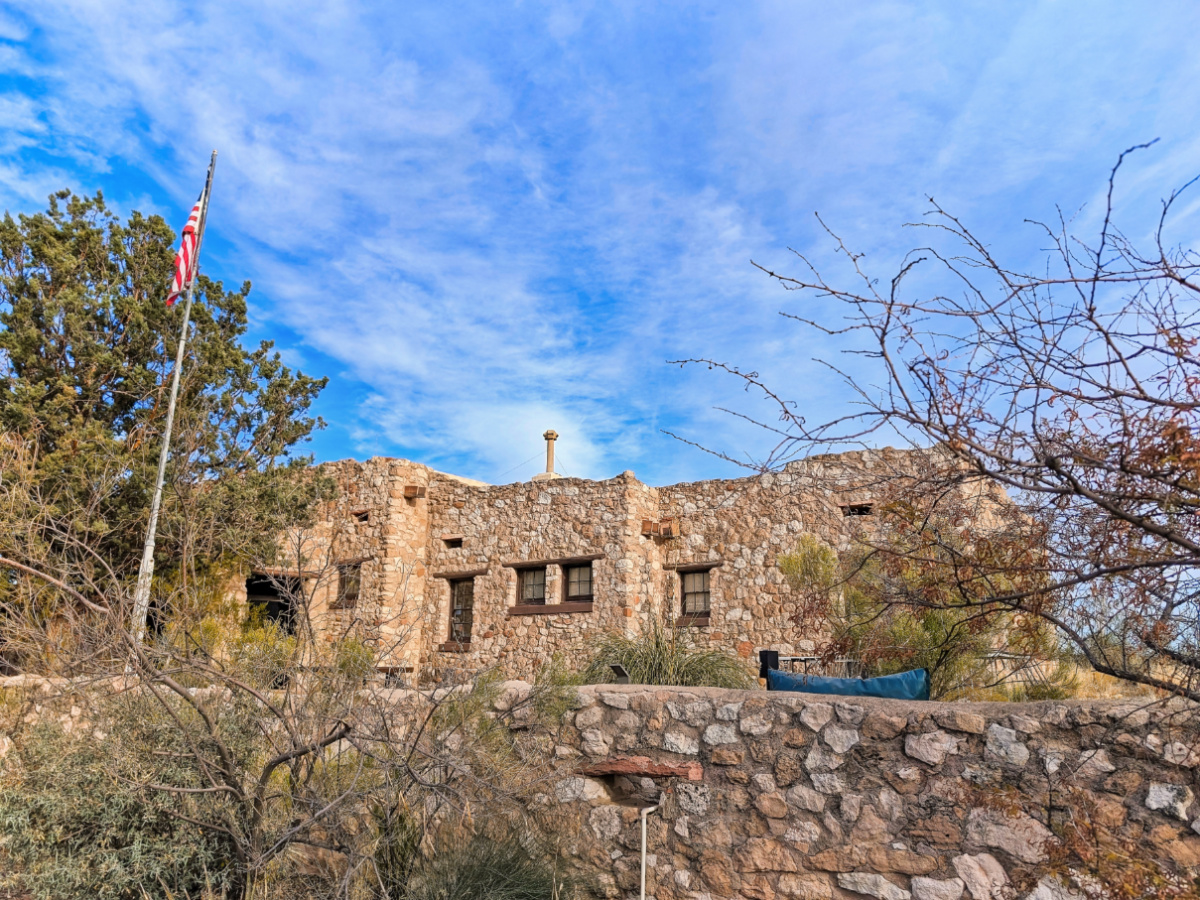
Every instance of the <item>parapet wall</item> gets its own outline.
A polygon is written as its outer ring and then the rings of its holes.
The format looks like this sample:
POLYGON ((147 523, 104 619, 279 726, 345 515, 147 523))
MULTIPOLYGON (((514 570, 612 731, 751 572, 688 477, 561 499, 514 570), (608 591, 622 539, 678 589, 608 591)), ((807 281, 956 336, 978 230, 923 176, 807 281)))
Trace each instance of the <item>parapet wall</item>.
POLYGON ((942 704, 710 689, 659 689, 642 686, 592 686, 579 690, 579 708, 567 716, 555 752, 578 772, 557 782, 557 798, 575 807, 582 825, 576 848, 582 862, 600 868, 609 898, 637 897, 639 872, 639 807, 666 791, 662 807, 649 816, 647 896, 663 900, 723 900, 729 898, 936 900, 1023 898, 1054 900, 1076 896, 1047 878, 1057 837, 1069 815, 1086 813, 1095 824, 1194 878, 1200 871, 1200 741, 1195 708, 1153 706, 1148 709, 1117 702, 942 704))

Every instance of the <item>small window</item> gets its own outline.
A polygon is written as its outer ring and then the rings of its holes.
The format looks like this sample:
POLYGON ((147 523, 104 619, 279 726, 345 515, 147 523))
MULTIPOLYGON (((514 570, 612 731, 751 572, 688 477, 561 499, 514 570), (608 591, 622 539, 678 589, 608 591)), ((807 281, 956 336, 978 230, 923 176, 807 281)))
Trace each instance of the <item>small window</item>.
POLYGON ((359 598, 361 582, 361 563, 338 564, 338 575, 337 596, 331 608, 340 609, 354 608, 357 604, 359 598))
POLYGON ((589 602, 593 601, 592 566, 588 565, 570 566, 565 568, 566 590, 566 602, 589 602))
POLYGON ((451 609, 449 635, 450 643, 465 644, 470 643, 473 620, 474 578, 450 581, 451 601, 451 609))
POLYGON ((872 514, 872 504, 866 503, 861 504, 856 504, 846 505, 841 507, 843 512, 844 517, 849 517, 868 516, 872 514))
POLYGON ((252 574, 246 581, 248 607, 251 614, 261 622, 270 621, 275 623, 287 634, 294 634, 298 608, 303 602, 303 584, 299 578, 292 576, 275 576, 264 574, 252 574))
POLYGON ((546 584, 546 568, 532 568, 519 570, 519 604, 544 604, 546 600, 545 588, 546 584))
POLYGON ((710 612, 710 571, 706 570, 681 572, 683 603, 682 611, 684 615, 697 616, 708 616, 710 612))
POLYGON ((445 547, 451 549, 463 547, 463 537, 459 536, 446 536, 442 538, 445 547))
POLYGON ((352 517, 358 524, 365 524, 369 522, 369 510, 357 510, 350 513, 352 517))

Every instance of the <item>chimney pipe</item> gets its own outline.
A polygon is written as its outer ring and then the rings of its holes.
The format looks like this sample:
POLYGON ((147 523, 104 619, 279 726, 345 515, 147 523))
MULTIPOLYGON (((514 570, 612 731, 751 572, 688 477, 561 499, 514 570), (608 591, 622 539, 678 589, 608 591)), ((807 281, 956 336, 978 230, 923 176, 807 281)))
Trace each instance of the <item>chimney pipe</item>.
POLYGON ((553 429, 549 429, 542 435, 547 442, 546 459, 546 474, 550 475, 554 474, 554 444, 559 435, 553 429))

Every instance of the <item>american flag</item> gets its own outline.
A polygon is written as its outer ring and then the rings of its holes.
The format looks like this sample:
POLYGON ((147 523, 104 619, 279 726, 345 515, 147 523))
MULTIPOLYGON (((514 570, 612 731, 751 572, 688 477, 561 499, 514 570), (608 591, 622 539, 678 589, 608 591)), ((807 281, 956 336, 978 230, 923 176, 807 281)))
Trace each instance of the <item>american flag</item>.
POLYGON ((191 211, 182 233, 181 244, 174 261, 174 272, 166 302, 169 307, 186 291, 191 279, 196 259, 199 226, 205 199, 203 191, 191 211))

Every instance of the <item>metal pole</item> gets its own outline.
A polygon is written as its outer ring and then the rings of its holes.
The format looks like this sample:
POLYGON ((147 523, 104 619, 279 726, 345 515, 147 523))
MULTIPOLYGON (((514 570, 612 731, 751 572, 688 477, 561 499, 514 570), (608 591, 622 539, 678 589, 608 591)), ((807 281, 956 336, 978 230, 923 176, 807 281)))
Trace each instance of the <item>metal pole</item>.
POLYGON ((664 801, 664 797, 660 795, 659 802, 655 805, 642 808, 639 813, 641 821, 641 855, 640 900, 645 900, 646 895, 645 891, 647 858, 647 818, 649 814, 658 810, 664 801))
POLYGON ((172 379, 166 423, 158 465, 156 483, 151 505, 148 529, 135 592, 132 633, 136 644, 140 645, 144 637, 153 571, 157 521, 161 504, 166 465, 168 460, 170 443, 193 298, 207 216, 211 187, 217 154, 214 149, 210 160, 203 197, 203 205, 197 235, 196 249, 186 295, 183 318, 172 379))

